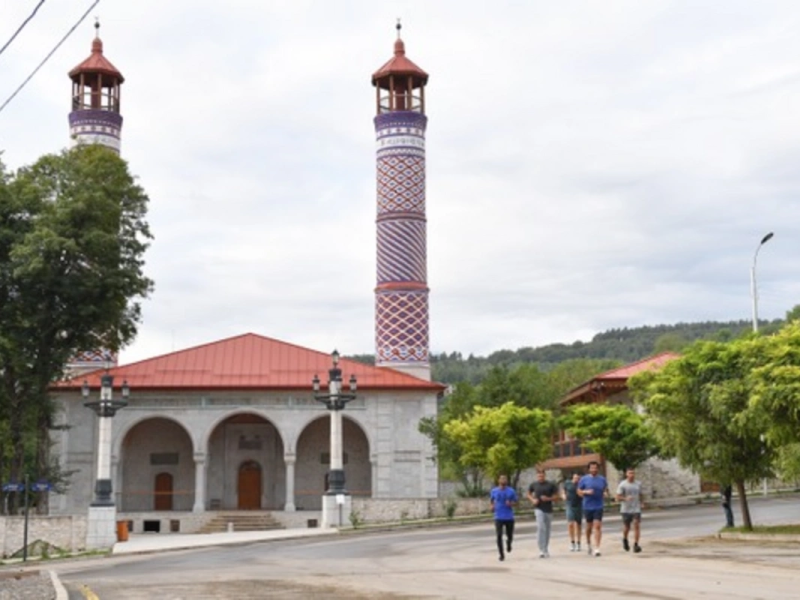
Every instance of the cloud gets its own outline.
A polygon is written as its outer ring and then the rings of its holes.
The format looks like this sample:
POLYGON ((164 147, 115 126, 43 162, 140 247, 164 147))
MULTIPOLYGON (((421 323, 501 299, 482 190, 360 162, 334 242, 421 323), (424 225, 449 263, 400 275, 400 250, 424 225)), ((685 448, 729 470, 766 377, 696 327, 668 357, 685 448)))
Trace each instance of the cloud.
MULTIPOLYGON (((776 235, 760 252, 758 267, 761 316, 774 319, 799 302, 800 122, 794 117, 800 100, 800 9, 792 2, 701 4, 693 2, 451 2, 196 2, 143 0, 99 5, 106 54, 123 73, 123 154, 151 197, 150 223, 156 238, 147 256, 147 271, 157 282, 137 342, 122 355, 129 361, 250 330, 323 350, 336 347, 347 353, 372 352, 375 272, 374 94, 369 75, 391 56, 394 18, 402 15, 408 56, 429 72, 427 153, 428 258, 433 350, 483 354, 499 349, 585 339, 607 328, 680 321, 741 319, 750 316, 749 271, 756 245, 767 230, 776 235)), ((93 31, 87 20, 0 117, 0 146, 13 167, 68 144, 69 70, 87 56, 93 31)), ((0 95, 9 93, 85 9, 85 3, 73 0, 46 6, 1 59, 0 95)), ((26 14, 26 8, 9 2, 0 37, 7 37, 26 14)))

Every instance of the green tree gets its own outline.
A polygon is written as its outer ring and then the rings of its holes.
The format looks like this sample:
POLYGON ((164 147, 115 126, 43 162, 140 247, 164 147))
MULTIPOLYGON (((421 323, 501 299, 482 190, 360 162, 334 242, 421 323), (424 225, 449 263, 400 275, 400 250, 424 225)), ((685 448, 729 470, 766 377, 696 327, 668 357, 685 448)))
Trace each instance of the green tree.
POLYGON ((750 530, 752 524, 746 494, 746 485, 773 475, 775 452, 763 439, 766 422, 765 412, 754 410, 751 404, 752 337, 726 342, 700 341, 685 349, 683 356, 666 364, 660 371, 650 371, 635 376, 628 382, 636 398, 643 403, 657 440, 663 452, 676 457, 682 466, 690 468, 704 477, 718 482, 735 484, 741 501, 744 526, 750 530))
POLYGON ((0 478, 19 480, 26 470, 34 477, 51 476, 49 431, 54 425, 54 407, 48 393, 49 385, 63 375, 64 366, 78 351, 102 347, 116 351, 134 338, 141 313, 140 301, 149 294, 153 284, 143 273, 143 256, 151 236, 145 220, 147 196, 128 171, 126 163, 113 152, 96 144, 42 157, 36 163, 11 174, 0 168, 0 414, 9 434, 9 444, 0 444, 0 478), (32 464, 23 440, 35 439, 32 464))
POLYGON ((551 412, 543 409, 522 407, 510 402, 497 407, 476 406, 470 414, 446 423, 444 427, 444 435, 459 449, 459 461, 465 468, 476 468, 494 478, 503 473, 510 475, 513 487, 517 487, 521 471, 546 459, 551 453, 554 420, 551 412))
POLYGON ((665 352, 679 352, 689 344, 688 340, 680 334, 676 332, 670 332, 661 335, 656 340, 654 346, 654 353, 659 354, 665 352))
POLYGON ((560 426, 572 436, 590 447, 593 451, 602 455, 619 470, 637 466, 649 458, 658 454, 658 446, 653 433, 641 414, 637 413, 633 408, 625 405, 584 404, 571 407, 559 420, 560 426))

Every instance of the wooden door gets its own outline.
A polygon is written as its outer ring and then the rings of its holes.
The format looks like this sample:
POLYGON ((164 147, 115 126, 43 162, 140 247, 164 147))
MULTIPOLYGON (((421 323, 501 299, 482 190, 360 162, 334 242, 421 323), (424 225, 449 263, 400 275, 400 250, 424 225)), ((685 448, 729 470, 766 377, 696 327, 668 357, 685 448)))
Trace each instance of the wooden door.
POLYGON ((172 498, 173 500, 173 478, 171 474, 167 473, 160 473, 155 477, 154 496, 154 510, 159 511, 171 511, 173 508, 172 498))
POLYGON ((254 461, 249 461, 242 463, 239 469, 238 480, 238 508, 242 510, 257 510, 261 508, 261 492, 262 488, 261 471, 260 465, 254 461))

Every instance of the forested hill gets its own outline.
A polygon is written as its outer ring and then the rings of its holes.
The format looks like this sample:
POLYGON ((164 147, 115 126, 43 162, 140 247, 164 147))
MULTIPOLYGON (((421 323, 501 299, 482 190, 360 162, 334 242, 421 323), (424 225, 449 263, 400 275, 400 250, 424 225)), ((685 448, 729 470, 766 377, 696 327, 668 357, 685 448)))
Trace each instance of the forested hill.
MULTIPOLYGON (((751 329, 751 321, 733 321, 729 322, 701 322, 614 329, 599 333, 589 342, 577 341, 571 344, 551 344, 535 348, 525 347, 515 350, 499 350, 486 357, 464 356, 459 352, 431 354, 433 380, 445 383, 464 381, 479 383, 491 367, 499 365, 510 366, 523 363, 535 363, 546 370, 561 362, 573 359, 608 359, 618 361, 622 364, 632 362, 663 351, 678 351, 687 344, 698 339, 714 339, 722 341, 735 338, 751 329)), ((784 321, 778 320, 771 322, 763 321, 760 327, 764 330, 779 327, 784 321)), ((369 354, 350 357, 374 365, 374 357, 369 354)))

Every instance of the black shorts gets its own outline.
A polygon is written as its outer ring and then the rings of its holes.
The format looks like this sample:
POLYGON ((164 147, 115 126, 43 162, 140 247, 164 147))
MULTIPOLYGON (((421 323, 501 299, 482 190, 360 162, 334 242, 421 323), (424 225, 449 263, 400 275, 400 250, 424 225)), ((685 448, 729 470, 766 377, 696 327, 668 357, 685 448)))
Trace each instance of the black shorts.
POLYGON ((639 512, 637 513, 622 513, 622 518, 624 525, 629 526, 633 521, 640 522, 641 520, 641 513, 639 512))
POLYGON ((603 508, 599 509, 584 509, 583 513, 585 519, 587 523, 591 523, 595 521, 602 521, 603 517, 603 508))

